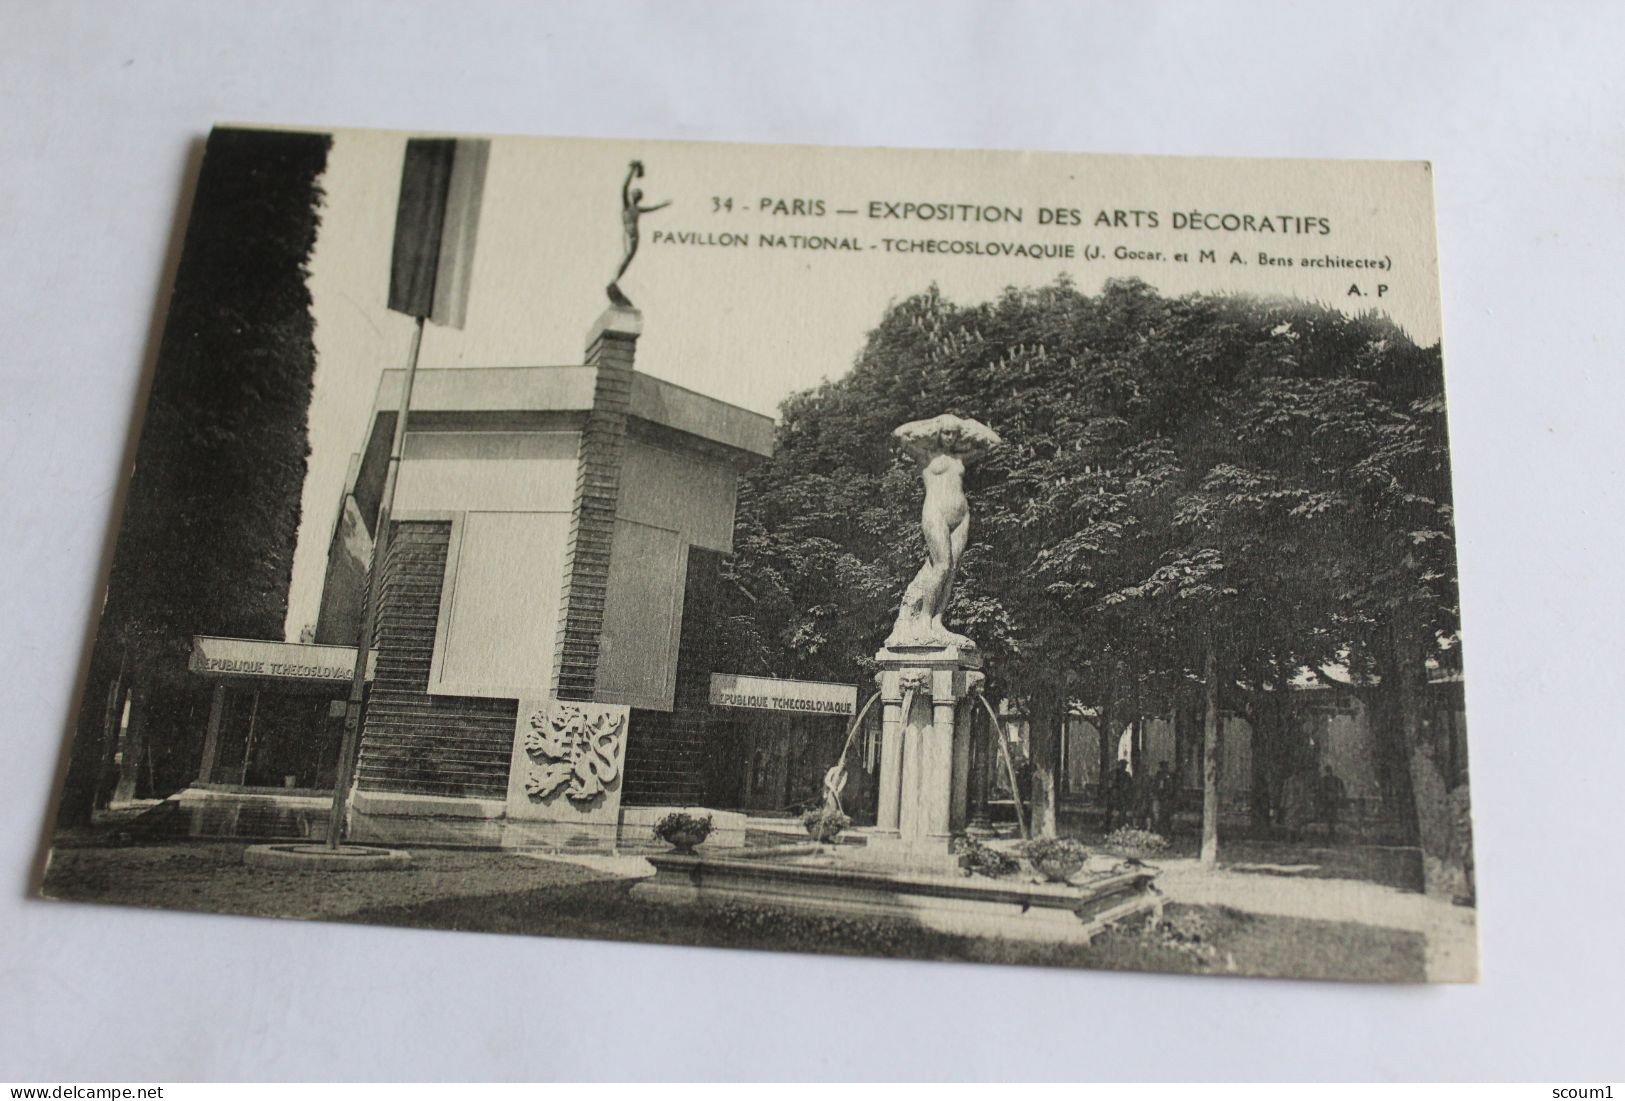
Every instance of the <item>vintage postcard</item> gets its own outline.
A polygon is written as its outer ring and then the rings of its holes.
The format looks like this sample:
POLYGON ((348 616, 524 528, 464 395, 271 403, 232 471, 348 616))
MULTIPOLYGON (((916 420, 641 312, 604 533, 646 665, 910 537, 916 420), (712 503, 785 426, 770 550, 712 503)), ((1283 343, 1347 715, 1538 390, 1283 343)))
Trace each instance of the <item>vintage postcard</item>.
POLYGON ((1430 166, 1424 163, 1314 162, 500 138, 232 127, 209 135, 133 470, 41 892, 52 898, 341 921, 909 958, 1380 981, 1472 981, 1477 967, 1464 689, 1430 166))

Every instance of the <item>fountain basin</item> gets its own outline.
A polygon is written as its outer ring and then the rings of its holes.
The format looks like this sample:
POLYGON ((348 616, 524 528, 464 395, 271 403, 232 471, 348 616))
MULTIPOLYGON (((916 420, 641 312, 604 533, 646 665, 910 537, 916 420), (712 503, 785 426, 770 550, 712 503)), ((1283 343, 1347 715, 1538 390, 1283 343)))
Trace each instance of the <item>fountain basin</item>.
POLYGON ((863 864, 838 853, 807 853, 804 847, 793 853, 758 852, 752 855, 658 854, 647 857, 657 873, 632 888, 633 895, 649 901, 667 903, 737 903, 775 906, 860 917, 900 918, 944 933, 1035 941, 1087 943, 1110 924, 1141 914, 1161 915, 1162 897, 1153 884, 1157 873, 1149 868, 1097 874, 1066 885, 978 877, 863 864))

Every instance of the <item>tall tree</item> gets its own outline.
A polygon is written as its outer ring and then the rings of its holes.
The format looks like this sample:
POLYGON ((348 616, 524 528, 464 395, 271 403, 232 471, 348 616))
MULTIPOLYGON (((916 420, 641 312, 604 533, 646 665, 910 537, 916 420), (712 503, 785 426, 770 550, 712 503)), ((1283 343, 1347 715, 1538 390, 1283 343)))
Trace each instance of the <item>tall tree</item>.
MULTIPOLYGON (((732 582, 742 594, 729 632, 742 667, 787 674, 849 677, 866 666, 919 551, 911 470, 886 451, 892 426, 941 411, 978 417, 1007 441, 970 471, 973 523, 952 617, 989 655, 989 694, 1014 698, 1032 721, 1035 824, 1054 829, 1056 741, 1069 706, 1167 710, 1201 684, 1214 706, 1247 713, 1260 730, 1265 794, 1302 755, 1301 732, 1283 700, 1300 672, 1401 653, 1379 627, 1403 621, 1421 642, 1403 653, 1413 675, 1456 633, 1454 572, 1438 348, 1419 349, 1390 323, 1301 302, 1209 295, 1165 298, 1140 281, 1108 282, 1098 296, 1081 295, 1066 281, 960 307, 931 289, 888 310, 847 376, 786 402, 777 455, 742 489, 732 582)), ((1415 740, 1395 723, 1393 740, 1415 740)))
MULTIPOLYGON (((129 487, 59 816, 65 823, 85 820, 105 783, 109 729, 129 700, 132 730, 152 735, 174 730, 186 722, 185 662, 191 635, 201 633, 280 639, 285 616, 308 452, 307 421, 315 364, 311 299, 304 278, 319 224, 320 185, 331 140, 328 135, 217 129, 208 138, 129 487)), ((126 762, 126 774, 142 764, 160 788, 168 784, 150 759, 126 762)), ((183 752, 168 771, 171 784, 196 764, 183 752)), ((126 748, 140 755, 140 738, 126 748)))

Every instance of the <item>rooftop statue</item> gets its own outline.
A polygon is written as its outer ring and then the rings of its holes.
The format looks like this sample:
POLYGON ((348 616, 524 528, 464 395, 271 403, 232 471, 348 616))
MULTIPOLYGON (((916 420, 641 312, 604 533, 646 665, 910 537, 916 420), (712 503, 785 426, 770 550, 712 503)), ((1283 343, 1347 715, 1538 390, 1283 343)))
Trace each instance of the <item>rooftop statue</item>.
POLYGON ((605 290, 613 305, 630 308, 632 304, 630 300, 618 286, 619 280, 624 276, 637 252, 640 238, 639 221, 642 215, 663 209, 671 204, 670 200, 650 206, 642 206, 643 191, 632 186, 634 180, 644 176, 644 167, 641 161, 635 160, 630 163, 628 174, 623 184, 622 195, 622 211, 624 256, 615 276, 605 290))
POLYGON ((966 464, 1002 442, 998 434, 977 420, 944 414, 930 419, 908 422, 892 433, 900 448, 920 465, 925 494, 920 520, 928 557, 905 592, 887 647, 943 647, 976 648, 972 640, 949 630, 942 621, 950 599, 961 556, 968 540, 970 516, 962 482, 966 464))

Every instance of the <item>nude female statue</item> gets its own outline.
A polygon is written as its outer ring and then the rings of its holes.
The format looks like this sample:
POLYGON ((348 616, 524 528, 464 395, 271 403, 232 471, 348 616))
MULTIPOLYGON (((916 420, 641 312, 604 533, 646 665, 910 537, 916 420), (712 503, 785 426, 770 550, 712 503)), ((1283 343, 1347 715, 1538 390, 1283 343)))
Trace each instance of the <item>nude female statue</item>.
POLYGON ((629 307, 633 305, 618 285, 619 280, 626 273, 638 249, 640 237, 639 220, 642 215, 656 211, 672 204, 668 201, 646 207, 641 205, 643 190, 632 187, 633 180, 643 177, 644 167, 641 161, 635 160, 630 162, 629 171, 622 188, 622 208, 624 256, 615 276, 606 289, 611 302, 618 306, 629 307))
POLYGON ((975 648, 972 640, 948 630, 943 621, 960 561, 969 536, 969 506, 963 490, 964 465, 1001 442, 999 435, 974 419, 943 415, 902 425, 892 433, 902 450, 919 464, 925 493, 920 520, 928 558, 905 592, 892 633, 885 642, 887 648, 917 646, 975 648))

